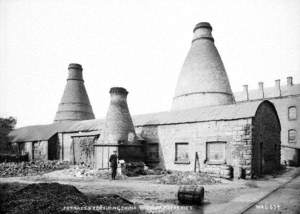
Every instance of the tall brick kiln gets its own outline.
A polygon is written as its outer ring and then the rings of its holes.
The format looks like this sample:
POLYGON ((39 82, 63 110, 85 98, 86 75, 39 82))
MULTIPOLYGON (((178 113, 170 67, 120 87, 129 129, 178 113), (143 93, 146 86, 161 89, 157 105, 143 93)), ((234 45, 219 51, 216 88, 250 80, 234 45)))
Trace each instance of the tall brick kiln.
POLYGON ((222 61, 217 49, 214 44, 214 39, 212 35, 212 28, 210 24, 206 22, 200 22, 195 27, 193 31, 194 33, 191 47, 184 62, 181 72, 178 79, 172 106, 172 110, 177 110, 196 107, 217 105, 232 104, 235 102, 226 72, 222 61))
POLYGON ((185 171, 190 170, 206 172, 222 177, 244 176, 249 178, 272 172, 280 167, 280 135, 281 127, 275 107, 271 102, 263 101, 236 104, 222 60, 214 44, 211 25, 206 22, 201 22, 195 26, 193 31, 194 35, 191 47, 185 60, 178 80, 172 105, 171 111, 134 117, 136 132, 146 140, 148 145, 157 143, 156 153, 159 158, 159 165, 168 169, 185 171))
POLYGON ((95 118, 84 83, 82 72, 82 66, 79 64, 71 63, 68 68, 69 74, 67 79, 67 83, 65 87, 64 92, 57 110, 54 122, 71 121, 94 119, 95 118))
POLYGON ((128 92, 125 88, 119 87, 112 87, 110 91, 111 100, 106 117, 104 126, 98 143, 95 148, 96 162, 96 168, 108 168, 108 161, 109 157, 115 150, 118 151, 119 159, 123 159, 129 161, 142 160, 143 158, 142 146, 140 142, 138 142, 131 116, 128 107, 127 102, 127 98, 128 92))

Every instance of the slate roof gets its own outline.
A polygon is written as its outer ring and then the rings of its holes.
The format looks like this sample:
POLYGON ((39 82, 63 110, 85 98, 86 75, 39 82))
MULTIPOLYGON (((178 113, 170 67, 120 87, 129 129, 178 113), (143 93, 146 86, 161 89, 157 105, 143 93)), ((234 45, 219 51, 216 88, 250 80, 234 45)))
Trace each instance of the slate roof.
MULTIPOLYGON (((132 116, 134 126, 159 125, 173 124, 188 123, 209 121, 230 120, 254 117, 257 109, 260 104, 264 102, 272 103, 268 101, 252 101, 254 102, 241 103, 229 105, 218 106, 202 107, 191 109, 176 111, 169 111, 150 114, 136 115, 132 116)), ((104 119, 96 119, 94 120, 90 120, 78 121, 55 123, 47 125, 28 126, 16 129, 9 134, 11 142, 21 142, 34 141, 47 140, 57 133, 60 132, 97 131, 95 130, 101 131, 105 121, 104 119)))
POLYGON ((40 125, 30 126, 20 128, 13 130, 9 135, 11 143, 12 142, 17 142, 38 141, 47 140, 53 136, 55 134, 59 132, 69 132, 90 131, 101 130, 102 127, 104 123, 104 120, 85 120, 83 121, 77 121, 63 122, 44 125, 40 125))
POLYGON ((141 115, 137 115, 133 116, 133 121, 135 126, 155 125, 174 124, 182 123, 203 122, 207 121, 230 120, 254 117, 258 107, 263 101, 253 101, 255 102, 242 103, 227 105, 202 107, 190 109, 175 111, 171 111, 149 114, 141 115))

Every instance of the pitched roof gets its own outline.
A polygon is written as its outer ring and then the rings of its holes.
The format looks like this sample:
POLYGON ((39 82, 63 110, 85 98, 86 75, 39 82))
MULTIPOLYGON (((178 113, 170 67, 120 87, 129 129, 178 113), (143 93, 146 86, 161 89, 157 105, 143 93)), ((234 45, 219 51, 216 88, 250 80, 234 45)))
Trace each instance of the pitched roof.
MULTIPOLYGON (((228 120, 247 118, 254 117, 257 109, 260 104, 264 102, 270 102, 268 101, 252 101, 254 102, 241 103, 229 105, 217 106, 203 107, 177 111, 169 111, 149 114, 137 115, 133 116, 133 122, 136 127, 140 126, 155 125, 177 124, 209 121, 228 120)), ((91 120, 55 123, 47 125, 41 125, 24 127, 16 129, 9 134, 11 142, 19 142, 34 141, 47 140, 55 134, 59 132, 97 131, 95 130, 101 131, 104 125, 104 119, 91 120)))
POLYGON ((202 122, 206 121, 229 120, 247 118, 254 117, 258 106, 263 102, 259 101, 253 101, 255 102, 241 103, 229 105, 215 106, 202 107, 190 109, 175 111, 171 111, 149 114, 139 115, 133 116, 133 121, 135 126, 155 125, 174 124, 183 123, 202 122))
POLYGON ((104 122, 103 120, 86 120, 82 121, 72 121, 56 123, 44 125, 41 125, 29 126, 16 129, 9 133, 10 141, 13 142, 39 141, 43 140, 47 140, 53 136, 55 134, 59 132, 69 132, 90 131, 101 130, 102 126, 104 122))

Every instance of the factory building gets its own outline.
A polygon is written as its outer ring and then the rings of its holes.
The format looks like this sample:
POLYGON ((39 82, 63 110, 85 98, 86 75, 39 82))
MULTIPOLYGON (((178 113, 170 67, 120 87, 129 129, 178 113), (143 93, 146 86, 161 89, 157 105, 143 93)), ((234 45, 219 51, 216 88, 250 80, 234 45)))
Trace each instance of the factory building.
POLYGON ((247 178, 258 176, 277 170, 280 166, 281 134, 281 125, 274 103, 267 100, 256 100, 244 102, 237 102, 232 92, 225 68, 214 42, 211 24, 203 22, 196 25, 193 31, 193 37, 191 47, 185 60, 177 82, 171 110, 157 113, 131 116, 128 109, 127 100, 128 91, 124 88, 114 87, 110 89, 111 100, 105 119, 94 119, 94 115, 83 84, 81 65, 75 64, 70 64, 67 85, 53 124, 48 125, 32 126, 17 129, 10 133, 11 142, 18 145, 21 153, 28 153, 31 159, 55 159, 66 160, 76 163, 84 162, 98 169, 108 169, 108 156, 115 150, 118 150, 120 158, 126 161, 143 161, 151 167, 160 167, 173 170, 192 171, 200 171, 229 177, 232 172, 237 176, 237 172, 243 171, 247 178))
POLYGON ((300 84, 293 84, 293 77, 287 77, 285 85, 281 85, 280 79, 276 80, 273 87, 266 87, 265 89, 263 82, 258 82, 258 89, 248 90, 248 85, 243 85, 243 91, 234 93, 235 98, 238 103, 248 103, 260 101, 267 100, 271 101, 274 105, 277 111, 280 121, 282 129, 281 130, 281 160, 282 164, 294 165, 295 166, 300 166, 300 121, 299 117, 300 113, 300 84))

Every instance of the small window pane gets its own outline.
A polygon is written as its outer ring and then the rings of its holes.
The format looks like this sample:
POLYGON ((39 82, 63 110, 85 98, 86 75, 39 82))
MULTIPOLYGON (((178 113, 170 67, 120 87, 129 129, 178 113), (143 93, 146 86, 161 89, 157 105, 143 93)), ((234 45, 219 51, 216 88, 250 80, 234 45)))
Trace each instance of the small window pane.
POLYGON ((289 120, 296 120, 297 117, 296 108, 295 106, 291 106, 293 107, 289 107, 288 110, 288 116, 289 120))
POLYGON ((291 143, 296 143, 296 130, 292 129, 293 130, 289 130, 288 133, 288 142, 291 143))
POLYGON ((218 162, 225 162, 225 142, 207 142, 207 161, 218 162))
POLYGON ((189 161, 188 148, 188 143, 176 143, 175 146, 175 161, 180 162, 187 162, 189 161))

